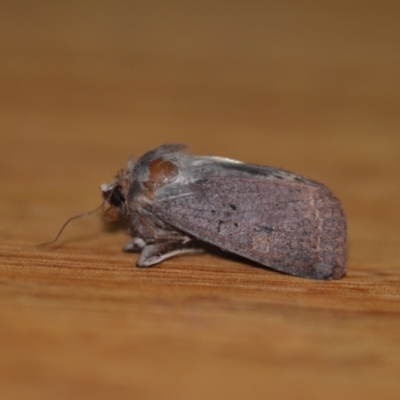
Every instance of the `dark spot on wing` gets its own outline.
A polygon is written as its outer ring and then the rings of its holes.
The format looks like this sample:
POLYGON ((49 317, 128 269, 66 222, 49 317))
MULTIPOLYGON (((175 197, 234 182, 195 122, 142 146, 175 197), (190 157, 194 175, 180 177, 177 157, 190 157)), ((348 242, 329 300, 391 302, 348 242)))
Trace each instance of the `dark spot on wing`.
POLYGON ((274 228, 270 226, 264 225, 256 227, 253 229, 257 232, 263 232, 268 234, 272 234, 270 233, 274 232, 274 228))
POLYGON ((205 185, 209 183, 210 181, 210 180, 206 178, 201 178, 203 179, 197 179, 197 180, 193 182, 193 186, 196 187, 196 185, 205 185))

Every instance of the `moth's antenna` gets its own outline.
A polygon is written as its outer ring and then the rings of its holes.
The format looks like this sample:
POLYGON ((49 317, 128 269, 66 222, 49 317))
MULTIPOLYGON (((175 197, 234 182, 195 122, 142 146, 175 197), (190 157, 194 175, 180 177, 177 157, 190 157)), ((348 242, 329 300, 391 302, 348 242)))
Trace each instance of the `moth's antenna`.
POLYGON ((102 204, 93 210, 77 215, 74 216, 68 219, 63 225, 56 236, 54 240, 37 245, 36 247, 41 247, 43 246, 52 244, 56 242, 59 238, 61 234, 66 227, 72 220, 80 218, 85 217, 94 213, 101 209, 103 207, 107 200, 105 200, 101 203, 102 204))

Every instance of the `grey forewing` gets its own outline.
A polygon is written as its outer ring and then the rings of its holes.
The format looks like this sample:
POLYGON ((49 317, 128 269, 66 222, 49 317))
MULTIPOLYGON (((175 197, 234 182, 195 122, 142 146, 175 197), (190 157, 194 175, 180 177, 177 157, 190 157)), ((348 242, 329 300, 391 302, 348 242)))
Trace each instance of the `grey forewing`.
POLYGON ((323 214, 321 206, 321 198, 329 196, 330 192, 324 187, 318 185, 312 186, 297 182, 232 177, 228 179, 221 177, 212 177, 188 184, 167 186, 157 194, 153 204, 153 211, 158 217, 175 227, 195 237, 224 249, 243 256, 275 269, 297 275, 300 270, 307 271, 301 275, 320 279, 329 278, 333 271, 336 244, 321 243, 325 220, 328 219, 332 232, 330 240, 334 242, 341 232, 336 232, 336 216, 323 214), (323 254, 325 245, 331 253, 327 256, 323 254))

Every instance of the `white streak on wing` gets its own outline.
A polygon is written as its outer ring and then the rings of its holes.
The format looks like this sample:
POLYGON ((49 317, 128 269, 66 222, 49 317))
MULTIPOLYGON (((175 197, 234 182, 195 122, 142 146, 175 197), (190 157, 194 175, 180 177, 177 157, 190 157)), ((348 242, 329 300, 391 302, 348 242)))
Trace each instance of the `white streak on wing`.
POLYGON ((241 161, 236 160, 228 158, 215 156, 197 156, 199 157, 194 157, 193 164, 195 166, 196 166, 208 163, 217 162, 222 162, 236 164, 243 164, 243 162, 241 161))

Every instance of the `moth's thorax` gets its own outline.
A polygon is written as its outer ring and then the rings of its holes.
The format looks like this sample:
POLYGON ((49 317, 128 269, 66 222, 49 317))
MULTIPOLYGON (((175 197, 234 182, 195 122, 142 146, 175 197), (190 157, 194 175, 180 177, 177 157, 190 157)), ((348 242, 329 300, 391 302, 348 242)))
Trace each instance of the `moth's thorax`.
POLYGON ((173 182, 179 173, 179 166, 171 161, 161 158, 157 158, 149 163, 147 169, 148 169, 146 178, 141 183, 141 194, 146 197, 149 201, 153 200, 157 191, 164 186, 173 182))

